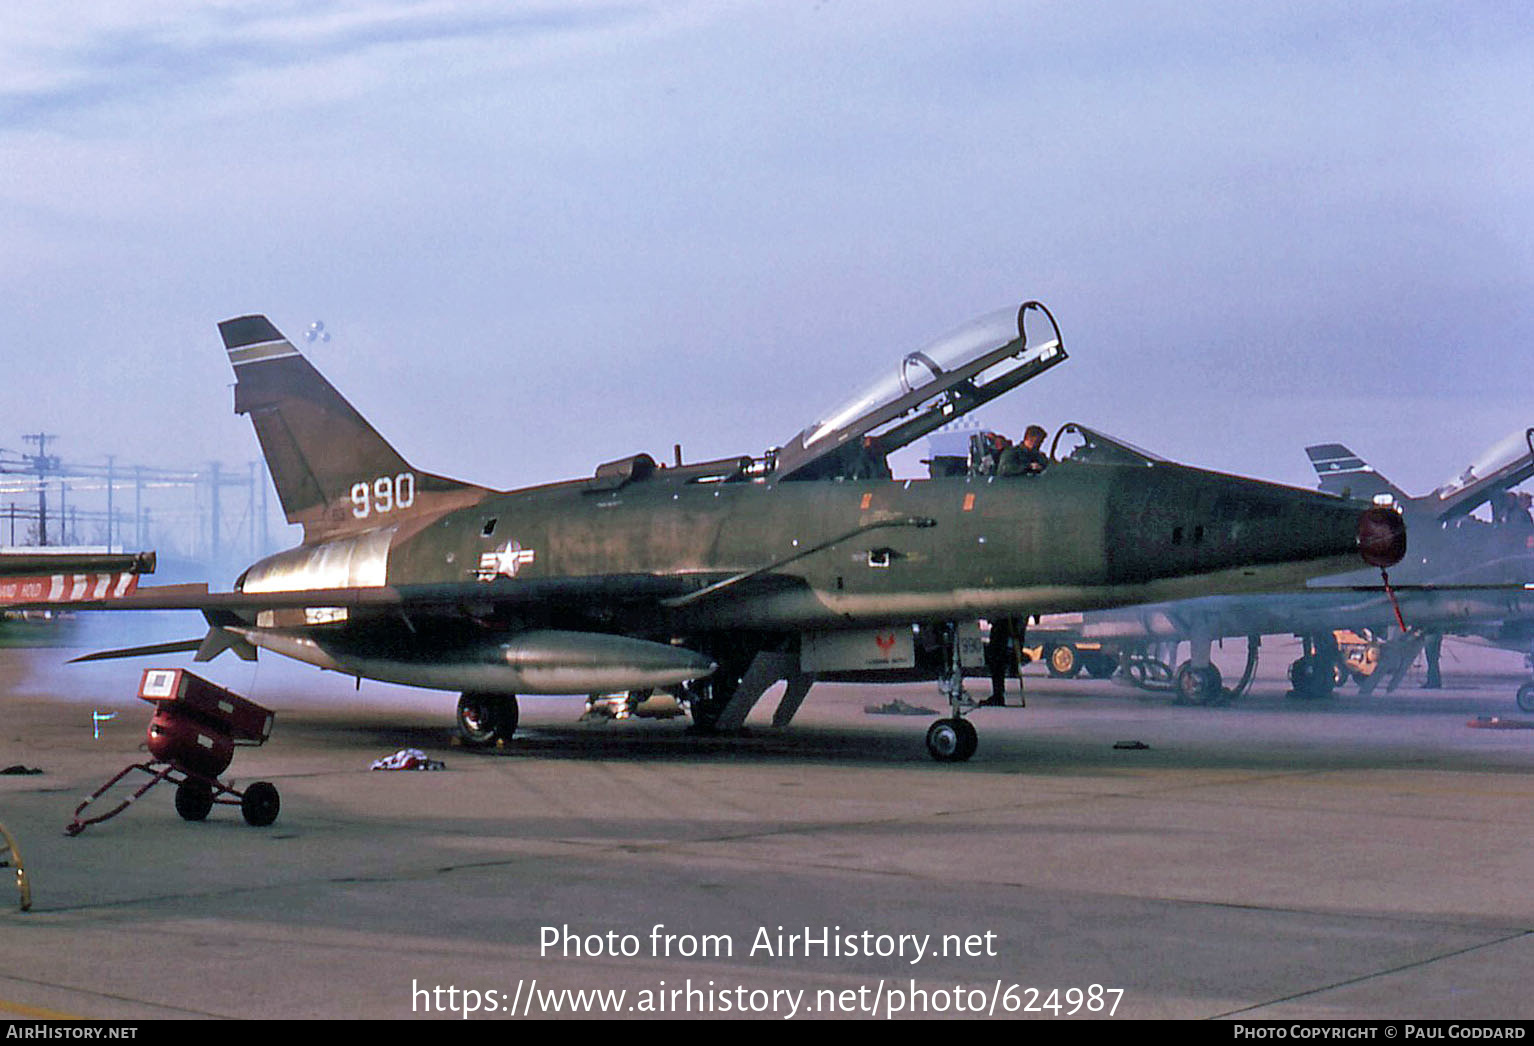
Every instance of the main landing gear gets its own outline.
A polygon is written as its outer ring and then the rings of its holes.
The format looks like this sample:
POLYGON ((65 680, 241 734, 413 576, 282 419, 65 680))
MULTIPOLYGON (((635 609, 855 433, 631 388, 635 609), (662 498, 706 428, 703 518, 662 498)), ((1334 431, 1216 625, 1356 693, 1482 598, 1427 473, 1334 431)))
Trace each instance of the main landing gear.
POLYGON ((1180 704, 1203 705, 1221 703, 1224 694, 1222 673, 1213 663, 1200 666, 1194 664, 1190 660, 1184 662, 1177 671, 1175 681, 1177 697, 1176 702, 1180 704))
POLYGON ((1303 700, 1324 700, 1332 697, 1336 689, 1346 677, 1341 667, 1340 653, 1335 637, 1331 632, 1302 638, 1302 656, 1292 663, 1289 670, 1291 689, 1289 696, 1303 700))
POLYGON ((511 739, 515 732, 519 718, 519 708, 516 696, 512 694, 463 693, 458 701, 456 719, 460 739, 465 746, 477 748, 489 747, 511 739))
MULTIPOLYGON (((1176 695, 1173 702, 1180 705, 1226 705, 1245 694, 1253 681, 1259 658, 1260 636, 1251 634, 1247 639, 1247 654, 1242 674, 1234 686, 1226 687, 1220 669, 1212 663, 1197 666, 1192 659, 1183 662, 1171 679, 1176 695)), ((1148 681, 1144 681, 1132 675, 1138 685, 1146 689, 1156 688, 1148 681)), ((1143 666, 1140 670, 1142 678, 1147 672, 1143 666)))

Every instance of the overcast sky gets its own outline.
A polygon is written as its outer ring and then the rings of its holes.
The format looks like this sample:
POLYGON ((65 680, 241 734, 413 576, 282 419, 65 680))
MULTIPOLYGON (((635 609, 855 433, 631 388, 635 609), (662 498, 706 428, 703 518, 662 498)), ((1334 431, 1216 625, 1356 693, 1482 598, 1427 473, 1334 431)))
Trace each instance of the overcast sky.
POLYGON ((759 451, 788 437, 912 349, 988 310, 1038 297, 1059 317, 1072 361, 982 412, 990 428, 1080 420, 1190 463, 1310 486, 1305 443, 1342 440, 1413 493, 1434 487, 1507 431, 1533 423, 1534 20, 1523 3, 903 3, 820 0, 738 3, 223 0, 215 3, 11 0, 0 9, 1 447, 21 451, 23 432, 51 431, 64 458, 242 466, 257 454, 249 424, 233 415, 217 320, 262 311, 296 340, 317 319, 334 335, 311 358, 416 466, 503 488, 587 473, 598 463, 644 449, 662 459, 679 440, 690 459, 759 451))

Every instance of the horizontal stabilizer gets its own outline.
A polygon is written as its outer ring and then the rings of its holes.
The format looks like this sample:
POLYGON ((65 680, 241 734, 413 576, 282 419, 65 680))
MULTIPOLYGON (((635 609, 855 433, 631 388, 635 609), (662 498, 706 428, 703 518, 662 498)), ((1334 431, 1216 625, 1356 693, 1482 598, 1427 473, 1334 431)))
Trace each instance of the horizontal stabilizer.
POLYGON ((156 656, 164 654, 197 651, 203 642, 201 638, 95 652, 70 659, 68 663, 79 663, 144 656, 156 656))

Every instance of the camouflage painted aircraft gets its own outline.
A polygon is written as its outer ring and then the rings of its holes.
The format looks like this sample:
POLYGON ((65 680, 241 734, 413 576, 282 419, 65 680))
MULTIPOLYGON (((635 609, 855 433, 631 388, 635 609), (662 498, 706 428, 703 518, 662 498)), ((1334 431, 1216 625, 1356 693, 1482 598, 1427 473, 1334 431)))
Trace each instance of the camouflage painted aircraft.
POLYGON ((953 713, 929 729, 927 747, 939 761, 966 760, 977 744, 962 683, 963 662, 979 645, 975 619, 993 613, 1089 608, 1215 592, 1273 591, 1360 563, 1391 564, 1405 553, 1405 530, 1395 512, 1322 494, 1177 466, 1057 461, 1043 473, 1014 477, 890 478, 886 455, 1065 360, 1057 324, 1042 305, 1030 301, 905 356, 883 380, 765 454, 666 467, 642 453, 601 465, 587 478, 503 493, 422 471, 397 453, 263 315, 243 316, 218 325, 236 377, 235 410, 251 418, 288 520, 305 528, 301 545, 251 565, 230 592, 162 598, 140 593, 137 606, 201 609, 210 625, 205 637, 92 657, 196 650, 201 661, 228 649, 250 660, 260 648, 355 677, 459 692, 457 723, 465 741, 484 746, 511 737, 518 720, 518 696, 674 688, 702 728, 732 728, 775 681, 789 682, 774 722, 787 724, 818 674, 916 665, 912 624, 925 624, 953 713), (1050 336, 1030 343, 1029 320, 1050 336))
MULTIPOLYGON (((1366 693, 1383 677, 1399 677, 1433 636, 1453 634, 1528 653, 1534 648, 1534 524, 1525 501, 1511 489, 1534 475, 1534 428, 1506 436, 1456 476, 1425 496, 1409 496, 1342 444, 1318 444, 1305 449, 1324 491, 1344 497, 1365 498, 1400 510, 1412 535, 1412 554, 1390 573, 1396 596, 1394 603, 1374 575, 1354 572, 1312 582, 1307 592, 1258 596, 1219 596, 1045 618, 1030 633, 1046 647, 1046 661, 1055 675, 1070 675, 1095 657, 1113 661, 1124 655, 1132 678, 1153 684, 1164 681, 1190 704, 1227 700, 1243 692, 1256 666, 1257 636, 1294 634, 1304 640, 1304 653, 1289 666, 1294 696, 1317 699, 1330 696, 1344 672, 1333 630, 1348 629, 1397 634, 1385 647, 1377 670, 1359 684, 1366 693), (1140 652, 1152 645, 1174 645, 1186 641, 1205 650, 1212 639, 1249 636, 1248 666, 1237 686, 1227 689, 1140 652), (1486 505, 1485 520, 1471 515, 1486 505), (1402 631, 1396 610, 1410 628, 1402 631)), ((1526 683, 1518 692, 1519 707, 1534 712, 1534 683, 1526 683)))

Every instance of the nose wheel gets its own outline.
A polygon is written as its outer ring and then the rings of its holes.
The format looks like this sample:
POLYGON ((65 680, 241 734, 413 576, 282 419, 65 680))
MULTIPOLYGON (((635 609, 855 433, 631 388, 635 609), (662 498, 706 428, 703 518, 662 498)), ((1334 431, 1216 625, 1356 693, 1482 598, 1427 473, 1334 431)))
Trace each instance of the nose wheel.
POLYGON ((926 742, 929 753, 934 760, 941 762, 964 762, 973 756, 978 746, 978 736, 974 727, 966 720, 956 716, 939 720, 932 724, 927 733, 926 742))

